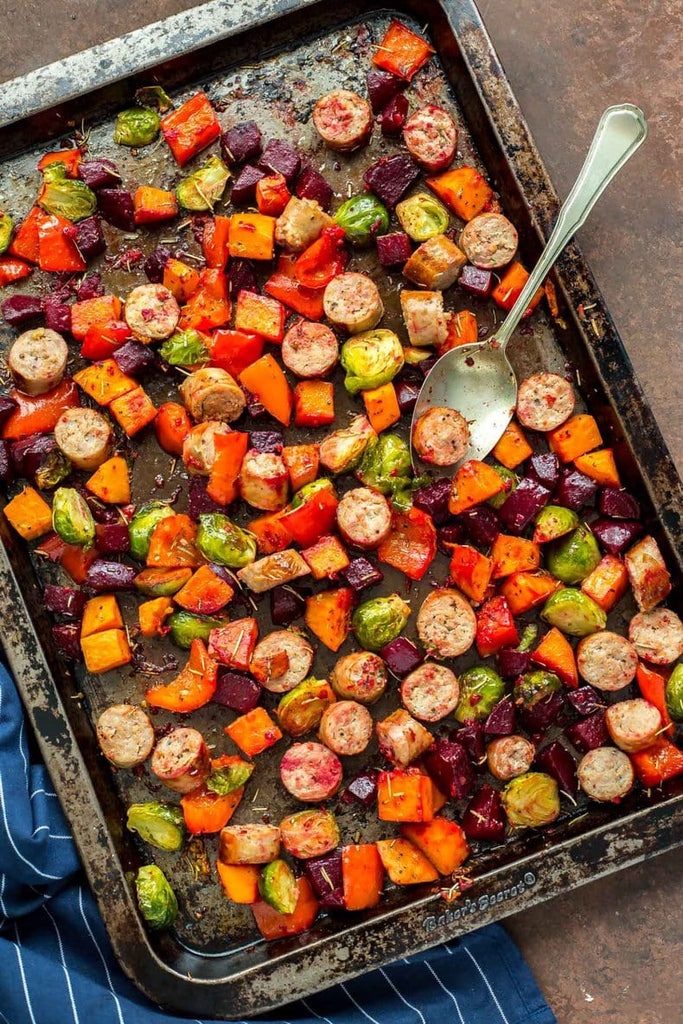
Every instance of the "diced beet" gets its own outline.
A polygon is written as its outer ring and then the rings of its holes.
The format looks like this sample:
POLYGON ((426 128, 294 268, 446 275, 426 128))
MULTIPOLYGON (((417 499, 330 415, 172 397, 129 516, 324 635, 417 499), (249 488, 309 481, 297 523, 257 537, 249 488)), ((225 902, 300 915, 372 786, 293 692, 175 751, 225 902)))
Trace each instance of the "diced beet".
POLYGON ((271 453, 280 454, 284 446, 284 438, 281 432, 272 430, 249 431, 250 447, 261 453, 271 453))
POLYGON ((145 261, 143 265, 143 269, 149 281, 158 284, 162 283, 166 264, 172 255, 172 251, 165 246, 157 246, 150 254, 145 261))
POLYGON ((305 860, 304 871, 319 902, 321 907, 328 909, 344 908, 342 870, 342 855, 340 850, 336 850, 316 858, 305 860))
POLYGON ((560 466, 558 458, 554 453, 546 452, 540 452, 532 455, 529 460, 528 475, 537 480, 538 482, 552 490, 556 487, 560 479, 560 466))
POLYGON ((305 598, 291 587, 279 586, 270 591, 270 612, 272 621, 275 625, 288 626, 304 614, 306 605, 305 598))
POLYGON ((604 711, 606 706, 603 698, 600 693, 590 686, 586 685, 567 692, 567 699, 573 708, 582 716, 587 716, 599 711, 604 711))
POLYGON ((103 554, 109 554, 124 553, 130 550, 130 538, 127 524, 118 522, 110 524, 101 524, 97 530, 97 549, 103 554))
POLYGON ((367 89, 373 113, 377 114, 384 109, 391 99, 404 90, 408 86, 406 81, 387 71, 373 67, 367 73, 366 79, 367 83, 367 89))
POLYGON ((362 771, 353 777, 344 790, 341 797, 342 802, 346 804, 358 803, 367 808, 371 807, 377 799, 379 772, 376 768, 369 768, 362 771))
POLYGON ((434 355, 426 359, 421 360, 418 365, 418 369, 422 376, 426 377, 434 366, 440 357, 439 355, 434 355))
POLYGON ((605 720, 605 710, 600 710, 580 720, 567 728, 565 734, 575 748, 583 753, 608 744, 610 739, 605 720))
POLYGON ((225 511, 224 506, 219 505, 207 494, 208 478, 197 476, 190 477, 188 503, 188 510, 190 518, 196 522, 201 514, 225 511))
POLYGON ((108 188, 100 190, 97 194, 99 211, 104 219, 113 226, 125 232, 135 232, 134 206, 133 198, 129 190, 118 188, 108 188))
POLYGON ((109 188, 116 187, 121 180, 121 176, 113 162, 105 158, 99 158, 80 162, 78 169, 78 175, 81 180, 92 189, 109 188))
POLYGON ((99 499, 82 489, 81 494, 86 501, 97 524, 113 524, 121 522, 121 517, 116 506, 102 504, 99 499))
POLYGON ((484 722, 471 719, 449 734, 449 739, 463 746, 475 768, 482 766, 486 760, 485 733, 484 722))
POLYGON ((381 649, 380 654, 385 661, 390 672, 401 679, 406 676, 420 665, 424 659, 423 655, 412 641, 405 637, 399 636, 387 644, 381 649))
POLYGON ((299 173, 301 165, 301 159, 297 150, 284 140, 270 139, 262 152, 259 162, 259 167, 266 170, 267 174, 282 174, 288 183, 292 183, 299 173))
POLYGON ((0 304, 0 310, 5 321, 12 326, 20 326, 43 314, 44 308, 44 302, 42 297, 16 294, 4 299, 0 304))
POLYGON ((221 149, 224 159, 231 164, 239 163, 256 158, 261 153, 262 145, 262 138, 261 133, 255 121, 251 120, 236 124, 224 132, 221 137, 221 149))
POLYGON ((563 707, 563 695, 558 692, 553 692, 530 706, 520 708, 519 713, 521 722, 526 731, 532 734, 544 733, 557 719, 563 707))
POLYGON ((434 524, 438 526, 446 522, 450 515, 448 507, 448 502, 452 486, 451 478, 442 478, 418 488, 413 493, 412 498, 414 506, 432 516, 434 524))
POLYGON ((459 543, 462 539, 464 530, 462 523, 458 522, 440 527, 437 531, 437 544, 440 551, 450 557, 452 556, 452 546, 459 543))
POLYGON ((402 414, 410 413, 414 409, 420 390, 420 384, 410 381, 399 381, 395 386, 396 395, 399 407, 402 414))
MULTIPOLYGON (((74 241, 85 260, 89 260, 105 251, 106 243, 102 229, 100 218, 95 214, 75 224, 74 228, 75 232, 74 241)), ((125 229, 133 231, 135 227, 134 222, 131 227, 125 229)), ((64 233, 69 234, 72 229, 67 227, 64 233)))
POLYGON ((501 525, 497 513, 487 505, 481 505, 465 511, 459 517, 468 538, 473 544, 483 548, 491 547, 501 531, 501 525))
POLYGON ((643 525, 639 521, 622 519, 618 520, 600 518, 588 524, 590 529, 604 550, 610 554, 618 555, 629 546, 643 530, 643 525))
POLYGON ((635 520, 640 518, 641 512, 639 503, 627 490, 605 487, 600 492, 598 499, 598 510, 600 515, 618 519, 635 520))
POLYGON ((495 704, 485 722, 485 733, 489 735, 500 736, 512 735, 516 729, 516 711, 514 703, 510 697, 506 696, 495 704))
POLYGON ((488 785, 484 785, 471 799, 462 817, 462 828, 468 839, 494 842, 502 842, 505 836, 506 820, 499 792, 488 785))
POLYGON ((251 676, 226 668, 221 668, 218 673, 216 689, 212 697, 213 702, 240 713, 246 713, 257 706, 261 693, 261 687, 251 676))
POLYGON ((266 176, 266 172, 247 163, 242 169, 233 184, 230 199, 233 204, 244 205, 253 201, 255 196, 255 191, 257 183, 266 176))
POLYGON ((527 651, 520 652, 512 648, 503 648, 497 653, 499 674, 505 679, 515 679, 528 670, 530 663, 530 653, 527 651))
POLYGON ((407 154, 400 153, 389 157, 383 157, 368 168, 364 176, 364 180, 368 188, 383 202, 391 209, 395 207, 403 194, 420 174, 419 165, 407 154))
POLYGON ((562 792, 572 796, 576 795, 578 788, 578 784, 575 761, 567 749, 558 741, 554 741, 535 753, 535 762, 539 769, 554 778, 562 792))
POLYGON ((78 301, 83 301, 104 295, 104 289, 101 274, 97 273, 92 273, 82 279, 77 288, 76 297, 78 301))
POLYGON ((133 589, 135 579, 137 572, 133 567, 119 562, 98 558, 89 566, 86 577, 85 585, 97 593, 101 593, 109 591, 120 591, 133 589))
POLYGON ((530 477, 525 477, 509 495, 498 511, 499 517, 503 525, 511 534, 518 535, 522 533, 548 501, 551 493, 550 489, 541 484, 536 480, 530 477))
POLYGON ((408 115, 409 105, 408 100, 404 94, 398 94, 390 100, 381 113, 378 119, 381 131, 384 136, 393 137, 400 135, 408 115))
POLYGON ((598 488, 597 483, 576 469, 564 468, 553 499, 555 503, 575 511, 579 510, 586 506, 593 505, 598 488))
POLYGON ((267 412, 264 406, 249 392, 245 388, 244 391, 247 404, 247 414, 252 419, 258 419, 266 416, 267 412))
POLYGON ((10 449, 8 442, 4 440, 0 440, 0 482, 6 486, 12 483, 14 479, 14 470, 11 458, 10 449))
POLYGON ((52 584, 46 584, 43 594, 45 609, 53 613, 63 615, 73 619, 79 619, 82 615, 87 598, 84 592, 73 588, 60 586, 52 584))
POLYGON ((52 634, 56 645, 60 653, 71 660, 78 661, 82 660, 82 654, 80 644, 80 637, 81 625, 79 621, 72 623, 65 623, 52 626, 52 634))
POLYGON ((60 296, 54 295, 47 295, 44 301, 44 310, 46 327, 59 333, 65 333, 70 331, 71 327, 71 308, 60 296))
POLYGON ((381 570, 372 564, 368 559, 363 556, 359 556, 351 560, 348 566, 341 570, 341 575, 349 586, 356 591, 360 591, 379 584, 383 580, 384 576, 381 570))
POLYGON ((139 376, 155 364, 155 355, 154 350, 138 341, 131 339, 123 344, 113 353, 112 357, 122 372, 133 377, 139 376))
POLYGON ((316 170, 310 166, 305 166, 301 171, 296 181, 294 191, 299 198, 317 201, 324 211, 329 211, 333 196, 333 190, 325 178, 316 170))
POLYGON ((463 799, 469 795, 474 785, 475 779, 474 771, 466 750, 460 743, 451 740, 439 739, 434 742, 424 755, 423 762, 427 771, 438 787, 444 794, 456 799, 463 799))
POLYGON ((0 427, 8 419, 17 408, 17 401, 7 395, 0 395, 0 427))
POLYGON ((36 433, 26 438, 13 442, 10 450, 13 467, 17 476, 31 480, 35 480, 36 473, 43 465, 47 457, 57 451, 57 445, 53 435, 42 433, 36 433))
POLYGON ((458 281, 460 287, 467 292, 479 298, 485 299, 489 296, 493 282, 493 276, 491 271, 476 267, 470 264, 466 264, 463 268, 458 281))
POLYGON ((403 266, 412 254, 412 248, 409 236, 401 230, 390 234, 376 236, 376 242, 379 261, 381 266, 387 268, 399 266, 403 266))
POLYGON ((228 288, 230 296, 236 298, 241 290, 252 291, 258 291, 256 275, 253 264, 250 260, 241 258, 230 259, 225 274, 228 281, 228 288))

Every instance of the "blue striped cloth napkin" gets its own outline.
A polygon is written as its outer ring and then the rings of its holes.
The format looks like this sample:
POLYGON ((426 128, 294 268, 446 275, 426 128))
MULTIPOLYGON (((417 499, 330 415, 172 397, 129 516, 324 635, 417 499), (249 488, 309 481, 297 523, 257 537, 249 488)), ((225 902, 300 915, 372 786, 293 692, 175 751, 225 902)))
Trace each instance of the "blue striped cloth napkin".
MULTIPOLYGON (((44 764, 30 762, 22 705, 13 682, 0 664, 0 1021, 6 1024, 177 1024, 180 1019, 152 1004, 125 978, 115 959, 97 909, 82 872, 74 844, 44 764)), ((464 937, 274 1011, 261 1019, 290 1024, 442 1024, 449 1019, 459 1024, 552 1024, 556 1021, 518 950, 500 926, 492 925, 464 937)))

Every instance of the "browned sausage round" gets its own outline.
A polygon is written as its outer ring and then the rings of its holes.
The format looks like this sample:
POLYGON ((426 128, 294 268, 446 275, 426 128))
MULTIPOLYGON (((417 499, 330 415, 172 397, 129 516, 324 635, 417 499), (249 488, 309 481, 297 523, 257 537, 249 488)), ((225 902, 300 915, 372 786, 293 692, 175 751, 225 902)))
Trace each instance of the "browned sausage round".
POLYGON ((615 745, 627 753, 634 753, 652 745, 655 741, 662 724, 661 714, 655 706, 640 697, 611 705, 606 711, 605 720, 610 735, 615 745))
POLYGON ((294 374, 304 379, 325 377, 336 365, 339 355, 339 345, 336 337, 330 328, 323 324, 301 320, 287 331, 283 340, 281 352, 283 364, 294 374))
POLYGON ((384 661, 375 652, 359 651, 348 654, 339 659, 330 673, 330 684, 337 695, 344 699, 356 701, 365 704, 371 704, 377 701, 385 691, 389 679, 384 661))
POLYGON ((213 420, 208 420, 193 427, 186 437, 183 443, 183 463, 191 475, 209 475, 216 459, 216 436, 231 433, 231 428, 225 423, 213 420))
POLYGON ((240 495, 246 502, 255 508, 267 511, 276 511, 282 509, 287 503, 289 492, 289 473, 281 456, 273 452, 263 452, 252 450, 247 452, 242 463, 238 483, 240 495))
POLYGON ((546 432, 557 428, 569 418, 574 410, 575 400, 574 392, 571 384, 558 374, 546 372, 539 372, 522 381, 519 387, 516 412, 521 425, 529 429, 546 432))
POLYGON ((613 802, 622 799, 631 790, 634 780, 634 771, 629 757, 620 750, 610 747, 599 747, 588 752, 579 763, 577 771, 580 786, 589 798, 599 802, 613 802))
POLYGON ((640 611, 650 611, 664 600, 672 589, 671 578, 656 540, 648 534, 625 553, 624 560, 634 597, 640 611))
POLYGON ((330 322, 352 334, 368 331, 377 325, 385 312, 380 294, 373 280, 363 273, 349 272, 337 275, 326 287, 323 297, 324 312, 330 322))
POLYGON ((224 422, 231 422, 239 417, 245 409, 246 401, 244 393, 232 376, 226 371, 217 367, 204 367, 188 375, 179 389, 190 416, 197 421, 214 420, 224 422))
POLYGON ((465 457, 470 441, 470 433, 468 423, 462 415, 455 410, 444 407, 432 407, 418 419, 413 429, 413 445, 421 459, 438 466, 453 466, 465 457))
POLYGON ((472 264, 483 269, 496 269, 509 264, 517 252, 518 235, 514 226, 504 215, 497 213, 483 213, 470 220, 463 230, 460 239, 460 247, 465 253, 472 264))
POLYGON ((314 654, 312 646, 303 635, 292 630, 278 630, 269 634, 258 643, 253 654, 250 667, 252 673, 263 687, 272 693, 285 693, 292 689, 306 678, 312 665, 314 654))
POLYGON ((659 607, 650 611, 637 613, 629 624, 629 638, 639 657, 658 665, 667 665, 677 660, 683 653, 683 624, 677 614, 669 609, 659 607))
POLYGON ((338 790, 342 780, 343 771, 341 763, 332 750, 317 742, 309 741, 292 745, 283 758, 280 765, 280 774, 283 784, 289 793, 302 802, 319 803, 332 797, 338 790))
POLYGON ((239 580, 255 593, 262 593, 280 585, 288 583, 297 578, 310 574, 310 568, 301 554, 293 549, 289 548, 266 556, 240 569, 236 574, 239 580))
POLYGON ((289 854, 300 859, 307 859, 323 855, 336 847, 341 839, 334 813, 321 809, 305 809, 286 817, 280 824, 282 843, 289 854))
POLYGON ((152 751, 155 739, 154 729, 148 716, 141 708, 128 704, 120 704, 109 707, 99 716, 96 728, 99 745, 106 758, 120 768, 132 768, 143 763, 152 751))
POLYGON ((209 751, 202 735, 196 729, 181 726, 160 739, 155 748, 151 763, 151 770, 169 789, 182 794, 188 793, 198 788, 210 774, 211 764, 209 751))
POLYGON ((44 328, 35 328, 24 332, 14 341, 7 354, 7 364, 18 389, 29 395, 34 396, 45 393, 58 385, 64 376, 68 358, 68 347, 62 336, 53 330, 44 328))
POLYGON ((409 151, 418 163, 428 172, 435 173, 448 167, 453 160, 457 148, 458 131, 450 115, 444 110, 436 105, 428 104, 417 111, 407 120, 403 129, 403 137, 409 151))
POLYGON ((636 651, 626 638, 610 631, 605 630, 583 638, 577 646, 577 665, 582 678, 597 689, 608 692, 617 691, 629 685, 634 679, 638 663, 636 651))
POLYGON ((457 657, 466 652, 474 642, 476 634, 476 617, 471 605, 465 596, 455 589, 443 588, 430 593, 423 603, 417 617, 417 630, 421 641, 428 653, 440 658, 457 657))
POLYGON ((401 700, 411 715, 422 721, 431 722, 438 722, 452 712, 457 705, 459 697, 459 684, 456 676, 451 670, 444 666, 430 662, 423 664, 405 677, 400 686, 401 700))
POLYGON ((257 865, 267 863, 278 858, 281 844, 281 835, 279 827, 269 824, 252 823, 241 825, 227 825, 220 831, 219 859, 222 863, 246 865, 253 864, 257 865))
POLYGON ((433 735, 406 711, 400 707, 383 720, 376 723, 376 731, 381 753, 396 766, 405 767, 418 758, 429 748, 433 741, 433 735))
POLYGON ((391 531, 392 513, 387 499, 381 494, 368 488, 355 488, 345 494, 339 503, 336 512, 338 529, 343 539, 352 546, 364 550, 370 550, 379 546, 388 536, 391 531))
POLYGON ((318 238, 325 227, 333 224, 333 220, 321 207, 316 200, 308 199, 301 199, 296 196, 292 196, 280 217, 276 220, 275 239, 278 245, 290 252, 302 252, 318 238))
POLYGON ((368 102, 356 93, 348 90, 335 90, 317 100, 313 112, 313 120, 316 130, 329 148, 342 152, 351 151, 365 144, 370 137, 373 121, 371 108, 368 102))
POLYGON ((336 702, 328 706, 323 713, 319 729, 319 739, 339 756, 352 756, 362 753, 368 745, 373 735, 373 719, 366 707, 354 701, 345 700, 336 702))
POLYGON ((160 284, 146 284, 134 288, 127 298, 124 307, 124 318, 135 338, 145 343, 165 339, 171 336, 176 329, 180 316, 180 311, 177 301, 166 287, 160 284))
POLYGON ((93 471, 108 458, 112 445, 112 428, 110 422, 99 412, 88 407, 67 409, 60 417, 55 427, 54 436, 58 447, 77 469, 93 471))
POLYGON ((487 749, 487 761, 489 770, 493 776, 501 780, 509 780, 527 772, 531 766, 535 755, 535 747, 529 740, 519 735, 509 735, 496 738, 489 743, 487 749))

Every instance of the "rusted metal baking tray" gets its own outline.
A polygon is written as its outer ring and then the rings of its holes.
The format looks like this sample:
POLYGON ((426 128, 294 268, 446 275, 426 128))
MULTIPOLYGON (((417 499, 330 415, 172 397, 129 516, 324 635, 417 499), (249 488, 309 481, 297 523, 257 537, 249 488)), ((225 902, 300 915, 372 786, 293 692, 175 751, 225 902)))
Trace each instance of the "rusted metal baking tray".
MULTIPOLYGON (((91 722, 104 706, 122 700, 140 701, 149 677, 127 670, 92 679, 61 664, 52 647, 37 577, 47 578, 5 528, 0 547, 1 637, 119 960, 134 982, 155 1001, 175 1011, 208 1017, 247 1017, 452 937, 683 843, 682 786, 632 796, 617 807, 579 805, 542 833, 519 834, 500 847, 478 850, 470 862, 473 885, 449 904, 432 887, 387 891, 380 906, 364 914, 321 917, 309 933, 266 944, 255 933, 249 909, 230 905, 206 869, 216 852, 216 839, 196 840, 181 858, 139 846, 125 828, 125 806, 133 800, 150 799, 150 782, 129 772, 111 773, 98 751, 91 722), (178 892, 181 911, 175 931, 150 937, 140 920, 131 888, 132 873, 153 855, 178 892)), ((315 98, 340 85, 362 91, 371 54, 392 15, 428 33, 438 56, 417 79, 415 100, 433 100, 449 108, 459 125, 461 157, 484 168, 519 230, 523 260, 533 264, 558 210, 557 198, 472 0, 404 0, 387 9, 371 0, 334 5, 322 0, 217 0, 4 85, 0 95, 0 202, 23 216, 35 191, 35 164, 50 138, 86 131, 93 154, 110 155, 113 116, 141 85, 156 81, 181 99, 201 83, 225 119, 253 117, 267 134, 288 138, 309 152, 319 145, 308 122, 315 98)), ((647 521, 680 585, 682 487, 603 301, 577 248, 571 245, 554 272, 562 302, 561 319, 553 324, 539 313, 511 346, 516 369, 573 367, 585 401, 598 418, 606 441, 618 449, 625 482, 640 495, 647 521)), ((280 746, 260 756, 257 775, 234 820, 278 819, 295 808, 276 780, 280 746)), ((155 491, 161 498, 187 482, 153 441, 141 442, 133 473, 134 502, 155 491)), ((151 181, 171 185, 181 176, 164 150, 114 154, 127 184, 151 181)), ((312 157, 340 194, 359 187, 363 169, 383 151, 381 138, 371 148, 336 165, 319 147, 312 157)), ((212 704, 192 715, 192 721, 220 750, 227 749, 223 728, 232 714, 212 704)), ((380 836, 375 814, 345 807, 339 818, 345 842, 358 833, 371 840, 380 836)), ((137 275, 106 267, 108 286, 123 295, 139 281, 137 275)), ((318 653, 313 672, 320 677, 329 670, 334 656, 318 653)), ((386 301, 388 327, 399 326, 396 296, 386 301)), ((373 255, 357 258, 354 269, 377 270, 373 255)), ((157 663, 168 650, 161 641, 145 652, 157 663)), ((161 402, 171 385, 161 379, 151 397, 161 402)), ((480 323, 493 330, 492 312, 478 308, 480 323)), ((273 628, 264 602, 258 612, 265 630, 273 628)), ((112 252, 132 244, 112 232, 112 252)), ((387 576, 390 587, 403 588, 404 578, 387 576)), ((447 295, 447 304, 463 305, 462 294, 447 295)), ((151 232, 134 244, 156 245, 151 232)), ((350 759, 348 774, 360 767, 364 759, 350 759)), ((445 577, 445 561, 430 579, 445 577)), ((412 588, 416 608, 421 588, 412 588)), ((379 715, 393 706, 389 696, 379 715)), ((185 492, 176 507, 184 511, 185 492)))

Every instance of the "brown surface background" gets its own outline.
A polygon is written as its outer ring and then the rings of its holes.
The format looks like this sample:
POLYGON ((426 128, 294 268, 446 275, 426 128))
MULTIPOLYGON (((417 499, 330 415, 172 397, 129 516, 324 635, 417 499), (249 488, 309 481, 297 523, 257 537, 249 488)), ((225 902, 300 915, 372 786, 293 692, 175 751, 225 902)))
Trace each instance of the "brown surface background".
MULTIPOLYGON (((675 0, 609 0, 587 3, 582 0, 480 0, 481 12, 559 195, 567 195, 601 112, 608 104, 625 100, 642 106, 650 124, 650 137, 598 205, 578 237, 678 467, 683 471, 683 427, 680 413, 683 369, 678 353, 682 293, 680 243, 682 172, 677 163, 683 107, 680 44, 680 4, 675 0)), ((522 949, 561 1024, 676 1024, 681 1018, 683 984, 680 966, 681 930, 681 857, 674 852, 508 919, 508 928, 522 949)), ((11 27, 11 37, 4 46, 0 82, 77 51, 197 4, 192 0, 37 0, 0 0, 0 24, 11 27)))

